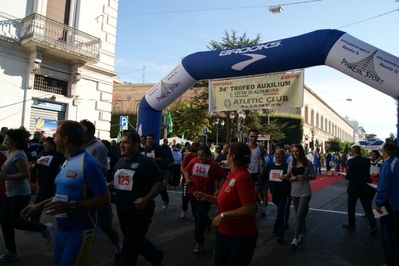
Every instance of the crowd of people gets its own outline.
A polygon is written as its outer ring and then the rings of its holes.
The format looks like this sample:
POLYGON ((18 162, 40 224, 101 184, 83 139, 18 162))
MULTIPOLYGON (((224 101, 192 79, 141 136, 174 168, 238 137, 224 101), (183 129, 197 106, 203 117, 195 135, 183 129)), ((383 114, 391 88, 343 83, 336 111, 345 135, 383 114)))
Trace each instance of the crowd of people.
POLYGON ((47 244, 51 242, 53 235, 53 225, 40 223, 42 212, 56 217, 57 227, 54 248, 54 265, 84 265, 98 229, 105 233, 113 247, 114 265, 136 265, 139 254, 154 265, 161 265, 165 254, 146 238, 155 210, 154 198, 160 195, 163 202, 162 210, 167 210, 169 203, 168 190, 181 189, 181 218, 185 218, 190 204, 193 217, 194 237, 196 243, 193 254, 202 254, 206 235, 215 227, 215 265, 250 265, 258 238, 257 214, 265 218, 269 190, 277 210, 272 232, 277 242, 284 243, 292 203, 295 213, 295 230, 291 245, 294 249, 299 247, 307 230, 306 220, 312 195, 310 182, 320 174, 322 164, 326 165, 326 172, 334 171, 345 175, 348 182, 348 223, 341 226, 352 231, 356 228, 355 211, 357 200, 361 201, 370 226, 370 234, 376 234, 378 230, 372 207, 375 198, 375 212, 388 214, 381 217, 380 228, 386 265, 399 265, 399 165, 397 161, 399 150, 396 145, 387 142, 382 149, 382 159, 378 150, 372 151, 369 158, 361 157, 360 146, 353 145, 348 155, 327 152, 323 156, 318 148, 306 154, 302 145, 277 143, 273 154, 269 154, 259 142, 257 129, 249 129, 248 141, 208 146, 199 142, 181 144, 163 139, 162 145, 156 144, 155 134, 139 135, 134 131, 124 131, 119 142, 96 139, 94 124, 88 120, 60 122, 54 135, 46 137, 41 131, 35 131, 31 140, 30 133, 23 128, 15 129, 0 128, 0 162, 2 166, 0 174, 1 209, 0 218, 6 250, 0 257, 0 263, 19 259, 15 241, 15 229, 41 232, 47 244), (30 206, 31 190, 28 179, 36 178, 40 187, 34 204, 30 206), (111 202, 115 204, 122 235, 112 226, 113 214, 111 202), (218 215, 210 219, 209 214, 212 204, 217 205, 218 215))

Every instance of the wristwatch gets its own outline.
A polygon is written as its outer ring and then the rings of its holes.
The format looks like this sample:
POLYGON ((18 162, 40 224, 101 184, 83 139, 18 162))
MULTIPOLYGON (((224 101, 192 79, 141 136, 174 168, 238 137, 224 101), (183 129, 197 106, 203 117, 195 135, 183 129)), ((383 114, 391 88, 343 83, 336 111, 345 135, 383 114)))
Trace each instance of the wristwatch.
POLYGON ((69 204, 70 210, 76 210, 78 206, 78 202, 76 201, 70 201, 69 204))
POLYGON ((224 219, 225 219, 225 214, 223 213, 221 213, 221 218, 224 219))

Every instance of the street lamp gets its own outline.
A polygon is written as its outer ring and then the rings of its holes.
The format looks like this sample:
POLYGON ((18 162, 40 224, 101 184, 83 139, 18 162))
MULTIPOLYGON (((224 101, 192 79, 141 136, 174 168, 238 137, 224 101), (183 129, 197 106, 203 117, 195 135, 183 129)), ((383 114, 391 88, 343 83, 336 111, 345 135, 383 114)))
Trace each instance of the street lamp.
POLYGON ((305 145, 304 144, 305 148, 304 146, 305 149, 305 152, 308 153, 308 144, 309 136, 307 133, 304 137, 305 139, 305 143, 304 141, 305 145))
POLYGON ((280 5, 276 5, 274 6, 270 6, 269 9, 270 13, 275 14, 277 14, 283 12, 283 7, 280 5))
POLYGON ((218 138, 219 128, 219 124, 223 127, 225 124, 225 122, 222 118, 221 120, 218 118, 216 119, 212 122, 213 127, 214 126, 216 130, 216 144, 218 144, 218 138))
POLYGON ((230 114, 230 118, 232 123, 233 123, 237 113, 237 123, 238 137, 238 141, 241 142, 242 140, 242 136, 241 127, 245 122, 246 115, 244 111, 243 110, 239 110, 236 114, 233 110, 230 114))

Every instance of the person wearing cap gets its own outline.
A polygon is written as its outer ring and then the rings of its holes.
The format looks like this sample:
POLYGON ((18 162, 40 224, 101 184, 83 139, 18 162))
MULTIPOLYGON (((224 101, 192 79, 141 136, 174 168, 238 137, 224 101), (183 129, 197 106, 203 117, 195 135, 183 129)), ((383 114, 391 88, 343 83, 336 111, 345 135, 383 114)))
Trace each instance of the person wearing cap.
MULTIPOLYGON (((47 137, 44 142, 44 150, 37 155, 38 159, 32 164, 31 168, 38 171, 37 177, 39 185, 39 191, 34 204, 41 202, 54 196, 55 194, 55 185, 54 181, 61 167, 65 160, 65 155, 55 150, 57 149, 53 137, 47 137)), ((32 221, 40 222, 41 212, 31 217, 32 221)))

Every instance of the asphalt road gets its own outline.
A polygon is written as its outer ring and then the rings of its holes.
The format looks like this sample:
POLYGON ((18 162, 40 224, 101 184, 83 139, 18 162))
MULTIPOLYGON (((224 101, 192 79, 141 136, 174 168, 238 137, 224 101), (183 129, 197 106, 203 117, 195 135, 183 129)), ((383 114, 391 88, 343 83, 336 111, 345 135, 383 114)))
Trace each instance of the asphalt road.
MULTIPOLYGON (((310 204, 311 208, 306 220, 308 230, 303 241, 297 249, 293 249, 290 245, 294 232, 294 211, 291 206, 290 228, 287 232, 285 241, 280 245, 271 235, 276 213, 276 208, 273 204, 268 205, 266 218, 258 218, 259 234, 258 242, 251 265, 291 265, 343 266, 358 265, 371 266, 384 264, 380 233, 370 235, 367 219, 362 217, 363 211, 359 202, 357 208, 357 228, 355 232, 342 228, 342 224, 347 222, 346 207, 347 202, 346 185, 347 180, 342 180, 313 193, 310 204)), ((181 190, 169 190, 170 204, 168 210, 162 210, 162 203, 160 197, 156 198, 157 205, 153 221, 147 236, 156 246, 165 252, 164 266, 202 266, 213 265, 213 257, 214 237, 213 232, 206 236, 203 254, 192 254, 195 246, 194 235, 194 223, 189 210, 186 219, 180 219, 181 190)), ((16 231, 17 250, 20 256, 18 261, 4 263, 4 265, 36 265, 40 266, 53 265, 52 258, 53 242, 46 246, 40 233, 16 231)), ((113 247, 103 232, 99 232, 91 252, 87 265, 111 265, 113 260, 113 247)), ((42 221, 55 223, 54 218, 44 215, 42 221)), ((139 258, 138 266, 150 265, 143 258, 139 258)), ((218 209, 213 205, 209 216, 214 216, 218 209)), ((114 227, 121 232, 115 215, 114 220, 114 227)), ((0 250, 4 249, 4 242, 0 241, 0 250)))

